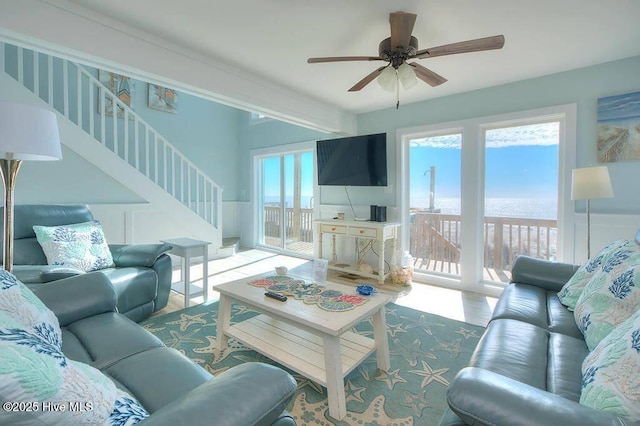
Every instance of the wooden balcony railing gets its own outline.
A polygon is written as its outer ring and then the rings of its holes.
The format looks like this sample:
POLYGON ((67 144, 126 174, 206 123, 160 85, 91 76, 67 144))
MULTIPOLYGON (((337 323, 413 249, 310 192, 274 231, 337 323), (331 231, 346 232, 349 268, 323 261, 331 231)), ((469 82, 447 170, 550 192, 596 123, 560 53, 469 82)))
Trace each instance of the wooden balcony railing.
POLYGON ((265 206, 264 213, 265 237, 285 238, 291 241, 313 243, 313 209, 302 208, 298 209, 290 208, 285 208, 286 220, 285 218, 286 234, 282 236, 280 232, 281 224, 281 208, 278 206, 265 206))
MULTIPOLYGON (((555 258, 557 249, 557 220, 501 217, 485 217, 484 226, 484 267, 489 268, 510 271, 511 265, 517 255, 523 254, 538 258, 547 259, 555 258)), ((461 217, 457 215, 451 215, 427 212, 414 212, 411 217, 410 246, 411 254, 423 264, 427 265, 440 262, 458 264, 460 259, 461 239, 461 217)))
MULTIPOLYGON (((544 259, 555 259, 557 252, 557 220, 499 217, 485 217, 484 226, 484 258, 485 278, 497 281, 508 281, 511 266, 516 256, 522 254, 544 259)), ((414 259, 416 268, 450 273, 459 274, 461 246, 461 216, 427 212, 412 212, 410 224, 410 252, 414 259)), ((313 243, 313 209, 286 208, 286 241, 313 243)), ((264 210, 265 230, 265 237, 281 239, 280 220, 281 208, 277 206, 266 206, 264 210)))

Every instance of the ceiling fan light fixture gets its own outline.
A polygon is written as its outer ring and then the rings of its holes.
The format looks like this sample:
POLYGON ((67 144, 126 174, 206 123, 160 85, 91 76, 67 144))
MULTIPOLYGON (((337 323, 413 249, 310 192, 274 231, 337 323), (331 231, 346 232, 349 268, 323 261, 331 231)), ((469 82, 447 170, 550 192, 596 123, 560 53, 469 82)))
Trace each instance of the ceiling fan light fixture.
POLYGON ((398 67, 397 73, 399 81, 401 82, 404 89, 407 90, 415 86, 418 82, 414 69, 408 64, 405 62, 398 67))
POLYGON ((392 92, 396 90, 398 83, 398 77, 395 69, 391 66, 387 66, 380 74, 377 79, 378 84, 386 91, 392 92))

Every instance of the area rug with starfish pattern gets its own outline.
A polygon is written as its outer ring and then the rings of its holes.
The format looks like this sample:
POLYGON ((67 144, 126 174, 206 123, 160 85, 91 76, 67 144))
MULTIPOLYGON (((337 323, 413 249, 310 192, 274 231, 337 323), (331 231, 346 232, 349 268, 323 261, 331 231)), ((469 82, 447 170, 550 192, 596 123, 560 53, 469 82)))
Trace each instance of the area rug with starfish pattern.
MULTIPOLYGON (((445 398, 446 389, 456 373, 466 366, 484 328, 389 303, 386 316, 391 363, 391 368, 386 372, 377 369, 375 353, 344 378, 348 413, 341 422, 329 417, 326 389, 295 372, 290 371, 298 383, 296 395, 287 408, 299 425, 437 425, 447 406, 445 398)), ((220 354, 216 347, 217 308, 218 302, 196 306, 146 320, 141 324, 169 346, 178 350, 211 373, 216 375, 238 364, 254 361, 280 365, 230 338, 229 349, 220 354)), ((236 324, 259 313, 241 305, 233 303, 231 322, 236 324)), ((372 323, 364 320, 353 329, 357 333, 373 337, 372 323)))

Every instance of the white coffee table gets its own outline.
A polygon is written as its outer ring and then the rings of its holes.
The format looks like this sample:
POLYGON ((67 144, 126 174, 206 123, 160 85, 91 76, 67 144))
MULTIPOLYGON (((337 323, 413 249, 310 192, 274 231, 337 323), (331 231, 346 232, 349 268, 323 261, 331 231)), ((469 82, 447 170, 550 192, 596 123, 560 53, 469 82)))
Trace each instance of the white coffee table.
MULTIPOLYGON (((376 293, 367 302, 348 311, 332 312, 321 309, 315 304, 307 304, 290 296, 284 303, 264 296, 265 290, 247 283, 262 276, 255 276, 214 287, 220 294, 217 333, 217 348, 222 351, 227 348, 227 337, 233 337, 245 345, 327 388, 330 417, 340 420, 346 416, 346 404, 344 384, 344 377, 361 363, 372 353, 376 351, 377 367, 388 372, 390 363, 385 315, 385 305, 392 299, 388 295, 376 293), (232 301, 261 312, 263 314, 230 326, 232 301), (369 317, 373 319, 374 339, 351 332, 353 326, 369 317)), ((355 294, 355 288, 334 283, 326 283, 327 288, 339 290, 346 294, 355 294)))

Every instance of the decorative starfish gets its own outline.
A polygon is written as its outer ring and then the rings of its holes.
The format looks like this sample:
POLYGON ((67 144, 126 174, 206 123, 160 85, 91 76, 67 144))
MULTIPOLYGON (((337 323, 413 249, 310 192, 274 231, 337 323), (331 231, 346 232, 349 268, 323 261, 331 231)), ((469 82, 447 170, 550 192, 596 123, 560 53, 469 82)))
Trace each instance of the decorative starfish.
POLYGON ((418 327, 423 329, 427 335, 434 335, 430 328, 433 326, 437 326, 446 327, 442 324, 434 323, 432 319, 430 321, 425 315, 421 315, 417 320, 412 320, 412 318, 404 317, 400 317, 409 323, 406 328, 409 329, 418 327))
POLYGON ((479 338, 479 337, 474 330, 469 330, 462 327, 459 327, 461 328, 457 331, 454 332, 463 335, 465 339, 474 338, 479 338))
POLYGON ((394 339, 394 344, 397 348, 397 350, 391 352, 392 355, 398 355, 403 357, 411 367, 416 367, 419 357, 424 356, 434 359, 437 358, 432 353, 428 353, 422 350, 421 345, 422 342, 419 339, 415 339, 412 343, 406 344, 398 339, 394 339))
POLYGON ((421 361, 423 368, 422 370, 409 370, 408 372, 418 375, 423 377, 421 388, 423 388, 430 384, 431 382, 436 381, 446 386, 450 385, 449 384, 448 380, 441 375, 448 372, 450 368, 432 369, 430 365, 424 361, 421 361))
POLYGON ((202 340, 191 337, 198 333, 199 329, 195 329, 185 334, 180 334, 178 331, 172 330, 169 331, 171 338, 164 340, 165 345, 173 348, 177 348, 185 344, 200 344, 204 343, 202 340))
POLYGON ((377 380, 386 383, 389 390, 393 390, 396 383, 406 383, 407 381, 399 375, 401 369, 398 369, 393 371, 387 372, 380 371, 379 375, 374 378, 377 380))
POLYGON ((405 391, 403 393, 403 398, 399 401, 399 405, 412 409, 416 417, 421 417, 424 409, 428 407, 432 408, 427 402, 424 393, 415 394, 405 391))
POLYGON ((398 333, 406 333, 407 331, 403 328, 402 323, 396 324, 396 325, 387 323, 387 330, 388 334, 392 337, 396 337, 397 332, 398 333))
POLYGON ((361 395, 366 389, 366 387, 361 387, 354 385, 351 380, 347 380, 345 388, 346 392, 346 402, 353 401, 363 403, 365 402, 361 395))
POLYGON ((436 349, 442 350, 449 353, 450 358, 457 358, 462 351, 462 339, 457 339, 451 342, 443 341, 442 340, 435 338, 438 343, 440 347, 436 349))
POLYGON ((298 374, 293 374, 294 377, 297 383, 297 389, 299 390, 306 386, 307 387, 308 387, 320 395, 323 395, 323 389, 321 386, 307 378, 298 374))
POLYGON ((185 331, 190 325, 197 324, 206 325, 208 320, 203 317, 209 314, 209 312, 204 312, 197 315, 180 314, 180 319, 166 323, 169 325, 180 325, 180 331, 185 331))

